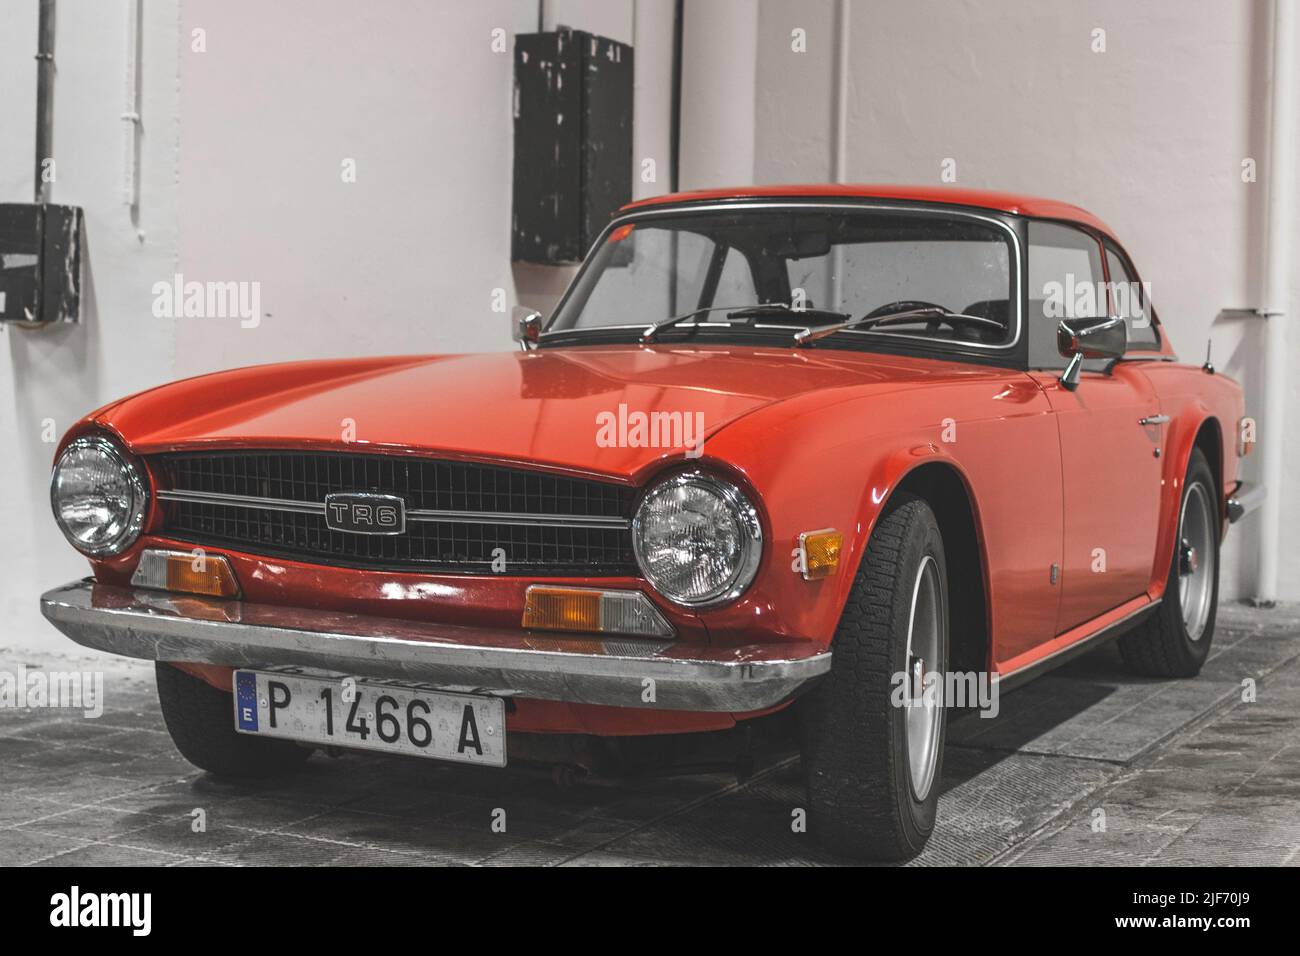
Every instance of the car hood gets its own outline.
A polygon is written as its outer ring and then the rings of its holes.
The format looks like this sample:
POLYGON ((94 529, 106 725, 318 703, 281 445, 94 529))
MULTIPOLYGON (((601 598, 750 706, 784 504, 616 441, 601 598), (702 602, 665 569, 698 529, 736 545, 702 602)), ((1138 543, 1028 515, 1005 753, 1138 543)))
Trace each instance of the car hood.
POLYGON ((953 368, 950 364, 788 349, 599 346, 595 347, 463 355, 316 361, 244 368, 181 381, 132 396, 94 413, 94 423, 113 429, 138 454, 213 448, 346 448, 353 451, 434 453, 488 460, 520 461, 617 477, 630 477, 661 459, 682 457, 682 447, 656 447, 652 432, 639 442, 634 412, 680 414, 686 438, 701 424, 705 438, 760 407, 811 391, 897 386, 953 368))

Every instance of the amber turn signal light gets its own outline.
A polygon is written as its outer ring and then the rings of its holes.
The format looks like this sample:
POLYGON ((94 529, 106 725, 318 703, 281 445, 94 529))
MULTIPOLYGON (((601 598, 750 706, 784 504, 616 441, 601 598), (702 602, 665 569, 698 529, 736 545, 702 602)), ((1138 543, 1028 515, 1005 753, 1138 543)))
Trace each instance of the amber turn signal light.
POLYGON ((225 556, 205 554, 201 552, 187 552, 147 549, 142 554, 131 581, 133 586, 227 598, 239 596, 239 587, 232 568, 225 556))
POLYGON ((658 637, 670 637, 675 632, 653 603, 641 591, 610 591, 595 589, 553 587, 533 585, 528 588, 522 622, 524 628, 542 630, 587 633, 631 634, 658 637))
POLYGON ((803 559, 802 577, 806 580, 817 580, 833 576, 837 573, 843 535, 832 528, 817 531, 800 533, 799 543, 803 559))

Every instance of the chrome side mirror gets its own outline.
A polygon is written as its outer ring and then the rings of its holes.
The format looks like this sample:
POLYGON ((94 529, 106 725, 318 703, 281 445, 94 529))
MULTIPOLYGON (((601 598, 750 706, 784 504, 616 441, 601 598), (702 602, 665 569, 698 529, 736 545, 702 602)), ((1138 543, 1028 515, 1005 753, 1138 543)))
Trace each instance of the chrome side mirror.
POLYGON ((1061 385, 1072 392, 1078 387, 1082 362, 1086 359, 1120 358, 1125 354, 1127 347, 1127 327, 1123 319, 1116 317, 1100 318, 1062 319, 1058 326, 1057 333, 1058 352, 1070 360, 1060 378, 1061 385))
POLYGON ((512 309, 512 316, 514 323, 512 337, 514 341, 519 342, 522 350, 527 351, 539 344, 543 321, 540 312, 527 306, 517 305, 512 309))

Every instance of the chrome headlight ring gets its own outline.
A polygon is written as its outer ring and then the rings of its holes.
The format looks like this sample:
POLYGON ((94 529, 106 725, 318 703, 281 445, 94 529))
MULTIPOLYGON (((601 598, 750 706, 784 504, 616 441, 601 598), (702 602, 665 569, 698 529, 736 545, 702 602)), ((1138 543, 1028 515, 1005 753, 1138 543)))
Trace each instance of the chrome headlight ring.
POLYGON ((147 483, 139 468, 118 444, 101 434, 75 438, 61 453, 51 475, 50 499, 56 522, 67 540, 79 551, 91 557, 110 557, 128 549, 140 536, 148 508, 149 496, 147 483), (97 465, 105 470, 104 481, 117 484, 113 489, 96 486, 80 490, 82 501, 70 501, 67 470, 76 467, 93 469, 97 465), (112 510, 110 519, 99 521, 98 526, 83 514, 80 519, 80 527, 74 527, 78 519, 69 517, 79 506, 83 511, 96 505, 103 511, 112 510), (97 541, 98 532, 117 525, 117 530, 97 541), (119 499, 116 509, 111 498, 115 493, 119 499))
POLYGON ((677 604, 689 607, 709 607, 737 599, 753 581, 762 557, 762 530, 757 509, 745 494, 731 482, 701 471, 680 472, 649 486, 636 511, 632 523, 634 557, 642 573, 657 592, 677 604))

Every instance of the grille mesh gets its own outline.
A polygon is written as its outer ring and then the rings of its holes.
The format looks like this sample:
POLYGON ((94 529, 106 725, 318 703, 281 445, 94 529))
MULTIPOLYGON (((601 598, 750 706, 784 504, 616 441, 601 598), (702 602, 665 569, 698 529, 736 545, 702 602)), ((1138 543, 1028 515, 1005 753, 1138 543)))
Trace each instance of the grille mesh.
MULTIPOLYGON (((505 551, 506 573, 614 575, 636 574, 628 530, 444 521, 408 521, 404 535, 349 534, 327 528, 323 515, 293 513, 258 507, 167 501, 165 525, 168 534, 193 543, 236 547, 249 552, 293 557, 315 562, 381 569, 420 569, 482 573, 490 571, 495 548, 505 551)), ((629 517, 631 490, 609 483, 496 466, 395 456, 257 451, 167 455, 154 458, 169 489, 277 499, 320 504, 327 494, 368 491, 401 496, 409 509, 612 517, 629 517)))

